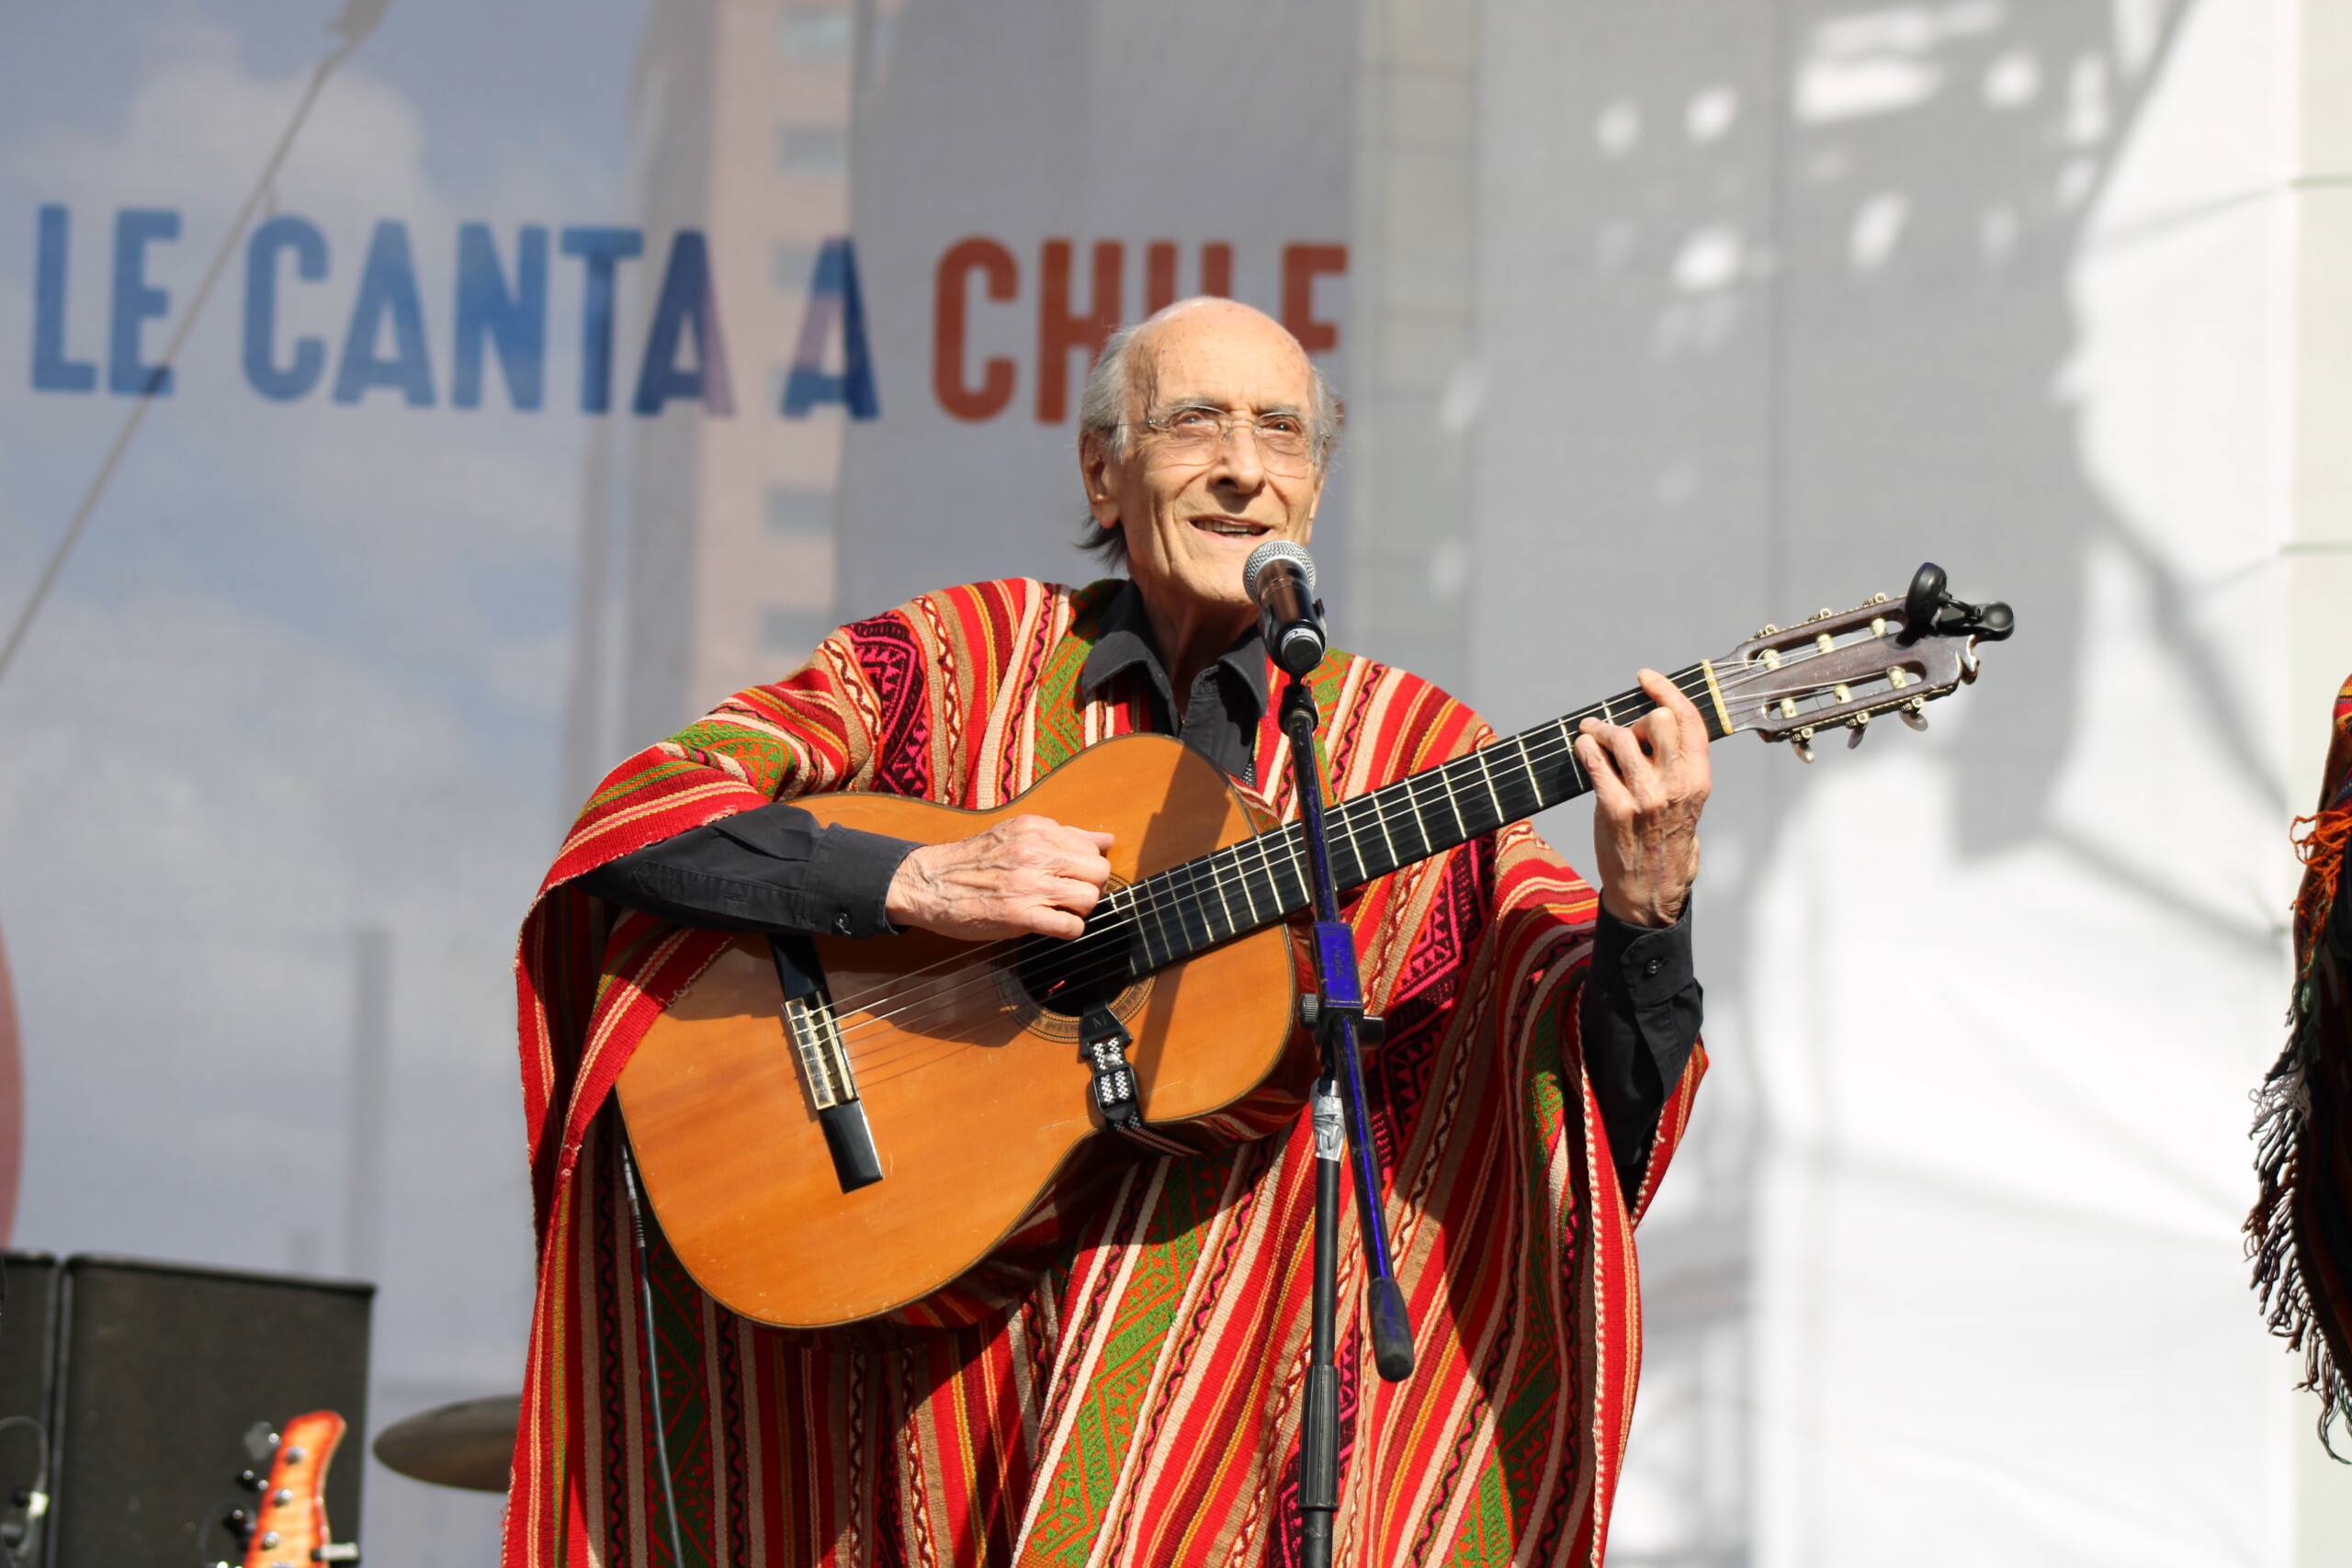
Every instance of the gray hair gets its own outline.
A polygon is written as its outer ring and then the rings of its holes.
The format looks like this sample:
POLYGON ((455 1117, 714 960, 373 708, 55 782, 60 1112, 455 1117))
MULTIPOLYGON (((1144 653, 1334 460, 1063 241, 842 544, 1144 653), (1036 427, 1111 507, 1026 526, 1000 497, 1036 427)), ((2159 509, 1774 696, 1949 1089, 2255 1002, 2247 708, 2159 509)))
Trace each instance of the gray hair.
MULTIPOLYGON (((1185 300, 1164 308, 1144 321, 1123 326, 1110 335, 1088 375, 1080 399, 1079 430, 1081 446, 1090 438, 1100 442, 1114 458, 1124 460, 1128 454, 1127 420, 1132 387, 1132 349, 1141 333, 1194 301, 1185 300)), ((1345 415, 1326 378, 1309 356, 1311 403, 1309 413, 1313 463, 1318 475, 1327 471, 1339 442, 1345 415)), ((1125 528, 1105 528, 1089 515, 1077 546, 1114 570, 1125 570, 1128 554, 1125 528)))

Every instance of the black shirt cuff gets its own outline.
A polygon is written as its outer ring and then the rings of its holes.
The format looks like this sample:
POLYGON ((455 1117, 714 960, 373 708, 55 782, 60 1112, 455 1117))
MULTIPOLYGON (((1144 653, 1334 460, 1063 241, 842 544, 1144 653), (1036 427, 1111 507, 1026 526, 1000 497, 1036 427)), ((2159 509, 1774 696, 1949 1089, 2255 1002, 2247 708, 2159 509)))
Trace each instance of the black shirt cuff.
POLYGON ((1695 976, 1690 912, 1688 905, 1671 928, 1642 928, 1621 921, 1604 908, 1598 911, 1593 958, 1581 1006, 1585 1060, 1623 1190, 1630 1201, 1646 1165, 1660 1114, 1689 1065, 1703 1019, 1703 990, 1695 976))
POLYGON ((1596 969, 1620 981, 1637 1010, 1661 1005, 1693 983, 1695 977, 1690 911, 1688 903, 1675 925, 1657 928, 1635 926, 1621 920, 1603 908, 1598 911, 1593 963, 1596 969))
POLYGON ((780 802, 693 829, 613 861, 582 877, 585 890, 614 903, 705 929, 863 937, 890 931, 885 908, 890 881, 914 843, 845 827, 820 827, 805 809, 780 802))
POLYGON ((843 937, 865 937, 894 931, 886 912, 888 894, 899 864, 918 845, 910 841, 833 824, 820 829, 804 888, 810 926, 843 937))

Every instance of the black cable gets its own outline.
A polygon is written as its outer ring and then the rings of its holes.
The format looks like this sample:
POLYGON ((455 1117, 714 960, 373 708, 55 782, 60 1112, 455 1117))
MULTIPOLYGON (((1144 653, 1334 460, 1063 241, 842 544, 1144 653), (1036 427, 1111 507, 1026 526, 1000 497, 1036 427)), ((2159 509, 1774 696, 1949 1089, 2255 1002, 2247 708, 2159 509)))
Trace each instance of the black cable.
POLYGON ((0 1418, 0 1432, 18 1425, 33 1431, 40 1450, 35 1479, 23 1503, 12 1505, 26 1509, 22 1536, 13 1543, 0 1537, 0 1553, 4 1553, 11 1568, 22 1568, 33 1555, 32 1543, 38 1540, 38 1523, 47 1510, 50 1459, 49 1435, 45 1424, 32 1416, 19 1415, 0 1418))
POLYGON ((667 1530, 673 1568, 685 1568, 678 1528, 673 1477, 666 1440, 666 1421, 662 1394, 650 1274, 649 1253, 633 1152, 624 1129, 619 1139, 620 1162, 631 1220, 639 1279, 647 1374, 667 1530))

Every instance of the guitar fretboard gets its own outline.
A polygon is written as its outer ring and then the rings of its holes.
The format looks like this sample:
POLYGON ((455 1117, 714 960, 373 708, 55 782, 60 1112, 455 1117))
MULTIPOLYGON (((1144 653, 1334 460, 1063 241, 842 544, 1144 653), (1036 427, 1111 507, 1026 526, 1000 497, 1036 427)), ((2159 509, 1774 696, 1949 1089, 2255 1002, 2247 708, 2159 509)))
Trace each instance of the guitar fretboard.
MULTIPOLYGON (((1657 708, 1638 687, 1396 783, 1333 806, 1326 815, 1334 880, 1344 892, 1588 792, 1592 783, 1574 753, 1573 742, 1588 716, 1624 725, 1657 708)), ((1293 823, 1118 889, 1089 921, 1098 931, 1132 922, 1128 966, 1138 976, 1310 908, 1312 899, 1301 824, 1293 823)), ((1700 708, 1711 741, 1727 735, 1710 691, 1710 666, 1703 660, 1668 677, 1700 708)))

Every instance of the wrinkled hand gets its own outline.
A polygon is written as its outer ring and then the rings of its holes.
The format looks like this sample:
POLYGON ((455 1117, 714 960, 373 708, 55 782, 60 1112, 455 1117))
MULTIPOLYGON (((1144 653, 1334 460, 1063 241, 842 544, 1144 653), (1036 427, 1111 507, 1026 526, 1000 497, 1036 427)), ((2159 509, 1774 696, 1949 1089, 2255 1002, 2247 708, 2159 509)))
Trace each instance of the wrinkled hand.
POLYGON ((1575 743, 1577 757, 1593 782, 1597 801, 1594 820, 1595 855, 1602 905, 1618 919, 1638 926, 1663 927, 1679 920, 1699 866, 1698 820, 1711 788, 1707 728, 1696 706, 1663 675, 1645 668, 1638 676, 1641 688, 1661 705, 1629 727, 1587 718, 1575 743))
POLYGON ((886 897, 886 912, 890 921, 967 941, 996 940, 1035 933, 1062 938, 1077 938, 1084 929, 1083 917, 1096 906, 1112 872, 1105 853, 1114 841, 1112 835, 1069 828, 1035 814, 1012 818, 968 839, 918 848, 901 862, 886 897))

